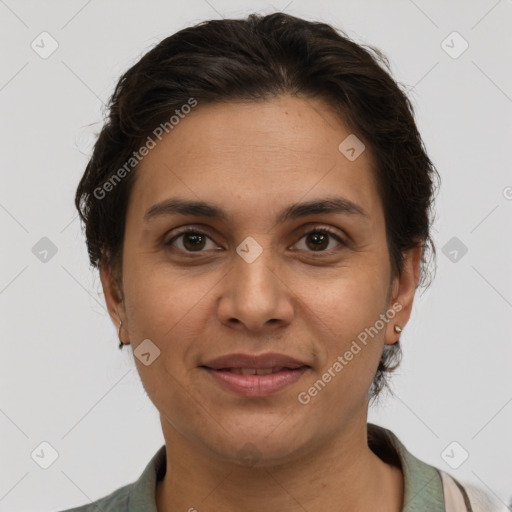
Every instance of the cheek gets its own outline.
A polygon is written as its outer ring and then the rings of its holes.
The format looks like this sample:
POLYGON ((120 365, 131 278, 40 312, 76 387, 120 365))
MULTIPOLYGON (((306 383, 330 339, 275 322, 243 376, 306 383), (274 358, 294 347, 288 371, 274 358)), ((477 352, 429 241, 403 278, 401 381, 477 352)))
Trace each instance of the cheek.
POLYGON ((135 345, 145 338, 151 339, 162 351, 172 348, 172 354, 183 352, 193 339, 199 336, 206 322, 211 316, 209 296, 215 291, 215 285, 221 276, 216 273, 195 273, 191 271, 179 274, 168 265, 162 266, 144 262, 142 258, 140 260, 126 265, 124 283, 127 313, 129 323, 130 335, 134 337, 135 345))
POLYGON ((323 288, 307 292, 307 282, 303 284, 304 302, 308 307, 305 312, 316 325, 324 352, 321 373, 329 369, 339 378, 331 378, 335 384, 329 386, 333 389, 341 386, 344 392, 360 390, 370 385, 381 357, 386 323, 381 320, 381 315, 386 313, 385 301, 387 292, 386 277, 382 269, 367 267, 357 272, 348 269, 345 276, 325 282, 323 288), (339 362, 338 356, 342 358, 342 368, 334 363, 339 362))
POLYGON ((308 307, 312 314, 322 320, 325 325, 333 327, 333 334, 353 335, 357 335, 358 331, 373 324, 384 311, 388 287, 386 269, 378 262, 372 262, 371 254, 368 254, 367 262, 359 262, 353 265, 349 265, 319 279, 312 277, 302 276, 293 282, 294 291, 308 307))
POLYGON ((205 311, 208 294, 213 285, 208 286, 203 279, 186 277, 177 277, 164 268, 157 270, 154 265, 144 265, 139 262, 131 268, 127 265, 125 284, 126 307, 129 326, 130 341, 134 352, 134 360, 143 385, 149 397, 160 411, 173 411, 173 416, 187 415, 186 409, 190 407, 188 396, 194 391, 189 389, 190 354, 191 348, 198 344, 201 335, 205 330, 205 321, 209 316, 205 311), (157 347, 149 350, 155 350, 158 355, 151 364, 146 366, 137 356, 143 349, 142 341, 148 339, 157 347))

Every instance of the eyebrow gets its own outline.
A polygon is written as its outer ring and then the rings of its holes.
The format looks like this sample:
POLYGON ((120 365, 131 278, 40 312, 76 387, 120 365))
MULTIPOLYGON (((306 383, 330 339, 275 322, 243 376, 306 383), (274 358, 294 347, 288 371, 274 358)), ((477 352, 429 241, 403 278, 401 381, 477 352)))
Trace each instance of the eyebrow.
MULTIPOLYGON (((321 199, 300 203, 296 203, 287 207, 278 214, 276 222, 281 223, 310 215, 330 213, 334 213, 352 215, 358 215, 365 218, 369 218, 368 213, 359 205, 345 198, 339 197, 330 197, 332 198, 321 199)), ((179 214, 189 216, 202 217, 206 217, 222 221, 229 221, 229 216, 224 210, 213 204, 202 201, 187 200, 179 198, 169 198, 158 203, 150 207, 144 215, 144 221, 147 222, 157 217, 174 215, 179 214)))

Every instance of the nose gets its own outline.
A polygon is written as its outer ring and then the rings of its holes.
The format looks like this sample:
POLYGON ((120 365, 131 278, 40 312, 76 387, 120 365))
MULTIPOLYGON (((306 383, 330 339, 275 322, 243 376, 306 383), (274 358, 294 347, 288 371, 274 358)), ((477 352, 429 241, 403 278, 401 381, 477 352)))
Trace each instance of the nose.
POLYGON ((265 248, 257 259, 249 263, 237 254, 235 255, 232 266, 221 282, 222 287, 217 312, 220 321, 229 327, 256 332, 280 329, 289 324, 292 320, 294 313, 293 294, 284 276, 279 274, 278 267, 274 263, 270 248, 265 248))

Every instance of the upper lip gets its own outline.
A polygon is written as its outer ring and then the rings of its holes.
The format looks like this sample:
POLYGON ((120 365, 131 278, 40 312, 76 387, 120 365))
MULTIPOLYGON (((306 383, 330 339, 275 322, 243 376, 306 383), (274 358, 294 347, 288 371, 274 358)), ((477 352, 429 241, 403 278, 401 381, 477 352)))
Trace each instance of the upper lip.
POLYGON ((248 368, 261 369, 265 369, 277 367, 283 367, 293 369, 299 368, 305 366, 310 366, 303 362, 283 354, 273 353, 269 353, 257 355, 238 353, 226 355, 208 361, 201 365, 212 369, 235 368, 240 368, 244 369, 248 368))

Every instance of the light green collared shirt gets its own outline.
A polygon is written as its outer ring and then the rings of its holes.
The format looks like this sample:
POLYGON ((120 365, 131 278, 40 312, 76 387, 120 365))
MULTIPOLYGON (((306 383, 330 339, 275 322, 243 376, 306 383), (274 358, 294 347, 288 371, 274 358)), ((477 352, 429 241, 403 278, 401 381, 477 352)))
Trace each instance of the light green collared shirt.
MULTIPOLYGON (((384 461, 395 466, 401 467, 404 478, 404 504, 402 512, 446 512, 451 509, 445 507, 445 498, 440 470, 414 457, 391 431, 382 427, 368 423, 368 443, 373 452, 384 461)), ((155 501, 156 483, 164 477, 166 470, 166 450, 164 444, 150 461, 137 481, 124 486, 97 501, 60 512, 157 512, 155 501)), ((465 495, 466 510, 473 510, 468 503, 469 498, 465 495)))

